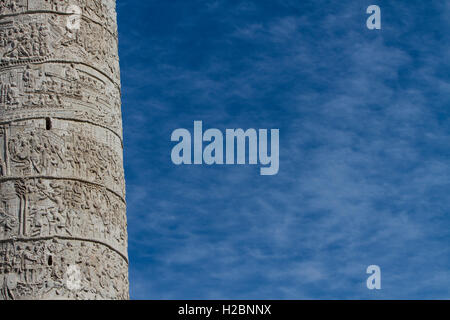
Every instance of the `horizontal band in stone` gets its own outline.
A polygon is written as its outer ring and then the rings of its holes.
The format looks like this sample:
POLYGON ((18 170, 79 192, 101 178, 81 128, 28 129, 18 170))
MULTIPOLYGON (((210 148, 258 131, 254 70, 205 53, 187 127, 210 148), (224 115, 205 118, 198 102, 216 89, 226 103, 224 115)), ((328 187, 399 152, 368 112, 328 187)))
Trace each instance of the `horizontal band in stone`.
POLYGON ((0 177, 0 183, 2 182, 18 180, 37 179, 59 180, 63 180, 72 181, 78 182, 93 186, 100 188, 104 188, 109 192, 110 192, 122 200, 123 203, 126 204, 126 200, 123 195, 120 194, 115 191, 107 186, 78 178, 76 177, 61 177, 53 176, 39 175, 35 175, 33 176, 24 177, 18 176, 12 176, 0 177))
POLYGON ((127 264, 129 263, 128 256, 128 251, 120 251, 116 248, 105 242, 100 240, 84 238, 68 236, 47 236, 45 237, 37 237, 29 238, 19 237, 15 237, 7 239, 0 239, 0 245, 4 243, 10 243, 23 242, 31 244, 35 242, 50 240, 68 240, 84 242, 89 242, 94 244, 98 244, 104 246, 117 253, 127 264))
POLYGON ((71 180, 34 178, 30 179, 6 180, 0 182, 0 241, 23 237, 33 239, 31 238, 61 237, 81 239, 102 243, 109 246, 126 257, 127 253, 127 235, 126 210, 124 202, 118 197, 104 188, 93 185, 71 180))
POLYGON ((0 26, 0 66, 11 64, 53 60, 68 60, 86 64, 103 72, 118 85, 120 76, 118 57, 118 45, 117 38, 100 26, 94 23, 81 23, 78 30, 67 29, 67 16, 63 15, 42 13, 37 15, 21 15, 2 19, 0 26))
POLYGON ((28 58, 13 60, 5 60, 3 63, 0 59, 0 70, 6 70, 9 68, 15 67, 36 65, 50 63, 60 64, 75 65, 79 65, 90 68, 101 74, 112 83, 116 87, 119 92, 121 91, 120 83, 115 82, 115 80, 110 77, 110 75, 97 68, 91 64, 89 64, 83 61, 68 60, 62 59, 40 58, 33 57, 35 58, 28 58))
POLYGON ((67 10, 70 5, 75 5, 79 7, 82 13, 82 17, 102 26, 105 28, 115 36, 117 35, 117 30, 115 6, 115 2, 110 0, 35 0, 31 1, 23 0, 10 0, 5 2, 0 3, 0 19, 11 16, 22 14, 37 14, 42 13, 67 14, 67 10))
POLYGON ((49 240, 4 242, 0 243, 0 295, 0 300, 18 299, 128 299, 128 264, 118 253, 99 243, 74 240, 63 240, 54 238, 49 240))
POLYGON ((39 175, 46 176, 56 176, 62 178, 76 177, 83 180, 109 187, 124 198, 125 194, 122 148, 122 142, 116 135, 105 129, 88 124, 61 120, 53 120, 40 119, 25 121, 0 127, 0 177, 27 177, 39 175))
POLYGON ((120 137, 122 136, 121 123, 120 92, 117 87, 109 82, 107 78, 97 71, 82 65, 55 63, 43 63, 34 65, 14 66, 0 69, 0 118, 2 122, 42 117, 51 117, 63 119, 75 119, 88 122, 96 125, 100 125, 113 131, 120 137))

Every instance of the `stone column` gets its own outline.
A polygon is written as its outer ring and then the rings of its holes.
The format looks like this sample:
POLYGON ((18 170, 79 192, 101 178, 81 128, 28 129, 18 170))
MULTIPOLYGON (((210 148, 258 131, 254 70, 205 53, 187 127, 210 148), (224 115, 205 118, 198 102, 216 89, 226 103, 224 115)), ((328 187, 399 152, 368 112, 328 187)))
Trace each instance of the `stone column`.
POLYGON ((120 92, 120 81, 115 0, 0 0, 0 299, 128 299, 128 271, 126 215, 120 92))

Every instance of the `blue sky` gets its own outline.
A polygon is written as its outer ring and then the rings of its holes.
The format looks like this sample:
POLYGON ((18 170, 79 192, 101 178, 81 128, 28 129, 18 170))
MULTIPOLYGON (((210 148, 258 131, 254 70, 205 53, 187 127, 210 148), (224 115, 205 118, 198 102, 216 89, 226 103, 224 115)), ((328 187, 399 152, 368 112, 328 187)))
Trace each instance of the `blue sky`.
POLYGON ((139 299, 450 299, 450 122, 449 1, 369 1, 273 0, 269 1, 195 0, 119 0, 117 4, 119 28, 127 190, 131 298, 139 299), (171 161, 171 132, 179 127, 193 130, 193 120, 201 120, 205 129, 250 128, 280 129, 280 172, 274 176, 259 176, 259 166, 175 166, 171 161), (382 273, 382 290, 372 291, 366 288, 366 268, 373 264, 380 265, 382 273), (367 30, 365 9, 372 4, 380 5, 382 13, 382 30, 367 30))

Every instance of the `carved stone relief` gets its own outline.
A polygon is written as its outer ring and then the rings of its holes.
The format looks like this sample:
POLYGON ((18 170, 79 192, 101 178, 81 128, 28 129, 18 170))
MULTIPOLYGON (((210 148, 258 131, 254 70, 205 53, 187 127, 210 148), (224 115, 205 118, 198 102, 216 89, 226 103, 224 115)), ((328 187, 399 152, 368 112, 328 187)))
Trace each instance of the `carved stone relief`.
POLYGON ((47 116, 69 119, 83 120, 104 126, 114 131, 117 135, 121 136, 121 125, 120 92, 107 78, 100 73, 83 65, 46 63, 42 64, 32 64, 4 69, 0 74, 0 119, 6 121, 47 116))
POLYGON ((15 14, 23 12, 27 10, 27 0, 0 0, 0 15, 15 14))
POLYGON ((127 232, 120 96, 120 76, 118 58, 115 0, 0 0, 0 299, 128 299, 128 275, 127 232), (80 28, 75 30, 67 27, 67 7, 76 4, 82 11, 80 28))
POLYGON ((3 66, 50 61, 60 61, 86 64, 95 68, 112 79, 118 87, 120 73, 118 61, 117 37, 101 25, 94 23, 81 23, 79 31, 67 28, 67 15, 49 13, 40 15, 32 14, 15 16, 11 17, 7 16, 1 19, 0 30, 0 66, 3 66))
POLYGON ((96 243, 73 240, 49 239, 50 240, 4 242, 0 241, 0 300, 27 299, 128 299, 128 272, 127 263, 120 254, 103 245, 96 243), (80 283, 76 286, 71 286, 71 280, 80 283), (71 267, 78 271, 71 274, 71 267))
POLYGON ((5 181, 0 183, 0 240, 7 240, 15 237, 28 238, 44 238, 58 236, 68 238, 83 239, 100 242, 110 246, 126 257, 126 250, 127 236, 126 232, 125 205, 122 198, 110 192, 106 188, 93 185, 74 180, 55 180, 39 178, 5 181))
POLYGON ((0 153, 4 154, 1 162, 5 168, 3 177, 32 177, 36 176, 76 178, 85 181, 106 186, 121 197, 125 195, 123 164, 121 142, 117 136, 111 132, 100 127, 94 127, 89 124, 50 119, 52 128, 48 131, 45 127, 47 120, 30 120, 3 127, 3 139, 0 139, 0 153))

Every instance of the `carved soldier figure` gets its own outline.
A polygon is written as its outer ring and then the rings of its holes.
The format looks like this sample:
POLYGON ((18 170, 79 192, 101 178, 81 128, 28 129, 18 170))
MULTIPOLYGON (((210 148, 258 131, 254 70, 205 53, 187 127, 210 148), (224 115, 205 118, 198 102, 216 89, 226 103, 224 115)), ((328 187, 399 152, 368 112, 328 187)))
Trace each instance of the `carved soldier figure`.
POLYGON ((25 83, 25 87, 31 88, 35 88, 35 85, 34 76, 31 69, 29 65, 27 65, 26 69, 23 74, 23 82, 25 83))
POLYGON ((18 224, 17 223, 17 218, 6 213, 4 209, 0 208, 0 239, 4 239, 10 236, 12 232, 16 230, 18 224))
POLYGON ((15 296, 13 290, 16 288, 17 284, 17 275, 13 273, 9 273, 1 276, 0 285, 3 281, 3 284, 1 288, 1 295, 4 300, 14 300, 15 296))
POLYGON ((25 275, 25 281, 33 283, 34 282, 35 268, 34 266, 36 262, 37 262, 39 258, 35 253, 37 253, 37 247, 33 249, 32 250, 31 246, 27 246, 23 253, 22 259, 22 265, 23 263, 22 270, 24 271, 25 275))
POLYGON ((15 82, 12 83, 7 85, 6 96, 6 103, 12 105, 12 104, 16 104, 17 102, 18 95, 17 86, 15 82))

